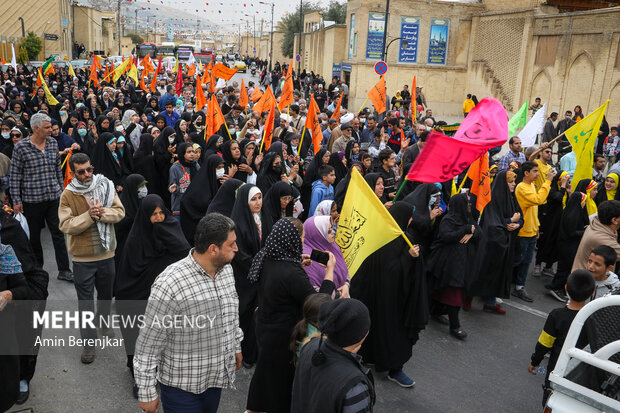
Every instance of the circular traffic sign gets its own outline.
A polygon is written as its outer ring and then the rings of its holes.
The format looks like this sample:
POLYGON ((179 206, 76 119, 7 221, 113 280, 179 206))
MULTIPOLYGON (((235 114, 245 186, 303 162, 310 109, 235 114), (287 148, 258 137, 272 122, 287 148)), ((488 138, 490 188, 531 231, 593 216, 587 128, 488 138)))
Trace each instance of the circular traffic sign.
POLYGON ((296 60, 298 63, 301 59, 301 56, 299 55, 300 54, 296 55, 296 60))
POLYGON ((387 64, 383 61, 379 61, 375 64, 374 69, 375 71, 378 75, 382 75, 386 73, 388 69, 388 68, 387 64))

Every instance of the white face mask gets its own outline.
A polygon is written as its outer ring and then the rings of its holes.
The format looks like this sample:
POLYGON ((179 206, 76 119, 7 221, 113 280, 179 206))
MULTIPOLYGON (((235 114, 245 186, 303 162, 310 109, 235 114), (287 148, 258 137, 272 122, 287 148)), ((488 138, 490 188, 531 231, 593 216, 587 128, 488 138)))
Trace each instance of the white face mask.
POLYGON ((1 133, 2 137, 2 138, 7 139, 11 138, 10 137, 10 132, 3 132, 1 133))
POLYGON ((219 179, 223 178, 223 177, 225 173, 225 169, 223 168, 218 168, 220 169, 216 169, 216 178, 219 179))
POLYGON ((430 132, 432 129, 430 126, 426 126, 426 130, 430 132))
POLYGON ((143 186, 138 189, 138 198, 140 199, 144 199, 148 194, 148 190, 146 186, 143 186))
POLYGON ((169 137, 168 139, 169 143, 173 143, 175 141, 175 137, 169 137))
POLYGON ((116 131, 121 132, 122 132, 124 131, 124 127, 121 125, 120 125, 116 127, 116 131))

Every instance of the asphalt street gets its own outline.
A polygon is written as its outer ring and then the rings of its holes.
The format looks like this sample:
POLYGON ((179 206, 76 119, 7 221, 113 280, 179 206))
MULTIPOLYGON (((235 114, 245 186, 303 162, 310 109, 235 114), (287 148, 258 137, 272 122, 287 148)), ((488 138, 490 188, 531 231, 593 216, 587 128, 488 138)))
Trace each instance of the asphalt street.
MULTIPOLYGON (((508 311, 505 316, 483 313, 481 301, 474 301, 472 311, 468 313, 461 312, 462 327, 470 334, 464 343, 449 336, 447 327, 431 321, 413 349, 413 357, 404 367, 405 372, 416 381, 416 387, 404 390, 380 374, 375 374, 377 400, 375 412, 414 412, 418 413, 455 412, 542 412, 541 403, 543 377, 529 375, 527 371, 529 360, 547 313, 561 304, 545 295, 543 285, 548 281, 547 277, 533 278, 531 274, 526 285, 535 302, 530 304, 514 300, 506 301, 503 307, 508 311)), ((97 351, 97 358, 91 365, 83 365, 80 361, 80 348, 50 347, 41 350, 29 400, 24 405, 12 407, 11 412, 61 413, 68 412, 142 412, 132 394, 132 379, 125 365, 126 359, 123 348, 109 348, 97 351)), ((48 302, 77 299, 73 284, 55 279, 57 274, 52 243, 48 231, 44 230, 42 236, 45 254, 45 268, 50 274, 49 295, 48 302)), ((226 413, 243 413, 249 384, 253 370, 242 369, 237 373, 236 388, 223 391, 219 412, 226 413)), ((54 337, 50 331, 44 331, 44 338, 54 337)), ((246 82, 251 79, 258 80, 248 74, 243 76, 246 82)), ((236 75, 231 81, 240 81, 240 75, 236 75)), ((116 336, 122 337, 117 329, 116 336)))

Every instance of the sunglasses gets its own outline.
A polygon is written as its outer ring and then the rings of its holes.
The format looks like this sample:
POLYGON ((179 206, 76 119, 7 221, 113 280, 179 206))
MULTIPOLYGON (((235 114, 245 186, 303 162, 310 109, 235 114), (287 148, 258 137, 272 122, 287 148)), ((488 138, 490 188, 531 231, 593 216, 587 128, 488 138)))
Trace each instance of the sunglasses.
POLYGON ((16 133, 11 133, 10 136, 10 137, 14 138, 12 137, 20 137, 23 135, 16 133))
POLYGON ((75 173, 77 175, 83 175, 88 172, 88 173, 92 173, 94 170, 94 166, 93 168, 92 166, 85 169, 76 170, 75 173))

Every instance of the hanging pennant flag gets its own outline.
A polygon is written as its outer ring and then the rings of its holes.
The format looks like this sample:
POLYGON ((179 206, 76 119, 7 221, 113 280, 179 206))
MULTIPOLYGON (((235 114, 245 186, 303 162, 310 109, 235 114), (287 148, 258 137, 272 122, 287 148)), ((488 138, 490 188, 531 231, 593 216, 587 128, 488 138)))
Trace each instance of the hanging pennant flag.
POLYGON ((139 86, 141 90, 148 93, 148 90, 146 86, 145 81, 146 74, 144 70, 141 73, 139 86))
POLYGON ((155 93, 157 89, 156 88, 157 76, 161 69, 162 59, 160 56, 157 68, 154 73, 150 85, 150 89, 152 93, 155 93))
POLYGON ((150 73, 154 72, 155 68, 153 66, 152 59, 151 59, 149 54, 147 54, 144 58, 142 64, 144 68, 145 74, 147 75, 150 73))
POLYGON ((196 74, 196 67, 194 63, 192 63, 191 66, 188 67, 188 71, 187 76, 191 78, 192 77, 196 74))
POLYGON ((89 84, 91 84, 96 88, 98 88, 99 84, 97 70, 94 63, 90 67, 89 84))
POLYGON ((331 119, 335 119, 339 121, 340 119, 341 104, 344 94, 344 92, 341 92, 340 97, 337 103, 334 111, 331 117, 331 119))
POLYGON ((205 136, 207 140, 211 136, 217 133, 221 127, 225 122, 221 109, 217 101, 215 94, 212 94, 209 102, 207 108, 206 123, 205 136))
POLYGON ((281 91, 280 100, 278 104, 278 108, 281 112, 287 106, 294 102, 293 94, 294 90, 293 81, 293 71, 294 59, 292 59, 287 71, 284 75, 285 77, 284 84, 281 91))
POLYGON ((406 237, 402 230, 376 195, 374 191, 363 178, 356 168, 352 168, 350 182, 343 203, 335 242, 341 248, 345 262, 349 270, 349 274, 353 277, 365 259, 379 249, 400 236, 406 237))
POLYGON ((183 89, 183 78, 182 65, 179 64, 177 74, 175 87, 177 96, 181 96, 183 89))
POLYGON ((249 103, 249 99, 247 89, 244 83, 244 79, 242 79, 241 82, 240 92, 239 101, 239 105, 245 109, 243 110, 245 110, 249 103))
POLYGON ((102 68, 101 62, 103 61, 103 58, 97 55, 93 55, 93 63, 95 66, 97 70, 101 70, 102 68))
POLYGON ((528 99, 524 103, 508 122, 508 138, 513 137, 518 129, 526 125, 527 121, 527 117, 528 99))
POLYGON ((470 192, 476 195, 477 199, 476 204, 476 209, 480 212, 482 212, 484 208, 491 200, 491 185, 489 171, 489 161, 488 152, 485 152, 482 156, 472 163, 468 171, 468 176, 472 181, 470 192))
POLYGON ((546 109, 546 102, 541 109, 537 111, 534 115, 517 136, 521 139, 523 147, 527 147, 535 145, 537 138, 538 134, 542 134, 544 129, 546 109))
POLYGON ((564 133, 568 140, 572 146, 572 151, 576 154, 577 164, 571 183, 575 188, 581 179, 592 179, 593 154, 599 131, 605 112, 610 100, 607 100, 604 104, 567 130, 564 133))
POLYGON ((206 104, 206 98, 203 90, 200 76, 196 76, 196 111, 201 111, 202 109, 206 104))
POLYGON ((367 93, 369 99, 370 99, 379 115, 386 111, 386 101, 385 80, 383 75, 380 79, 367 93))
POLYGON ((17 71, 17 67, 16 56, 15 52, 14 45, 15 44, 11 43, 12 54, 11 65, 13 68, 16 73, 17 71))
POLYGON ((229 68, 222 64, 223 63, 219 63, 214 66, 214 67, 212 71, 212 76, 214 76, 221 79, 230 80, 234 75, 237 71, 237 69, 235 69, 229 68))

